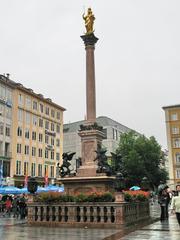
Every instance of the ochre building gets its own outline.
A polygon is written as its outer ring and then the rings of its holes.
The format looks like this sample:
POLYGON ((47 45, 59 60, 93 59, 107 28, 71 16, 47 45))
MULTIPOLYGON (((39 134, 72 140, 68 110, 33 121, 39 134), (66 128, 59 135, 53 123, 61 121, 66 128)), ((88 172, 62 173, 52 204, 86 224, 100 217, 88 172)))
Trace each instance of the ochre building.
POLYGON ((0 75, 0 163, 1 175, 3 175, 3 179, 9 179, 9 181, 13 181, 15 186, 23 186, 26 176, 31 176, 36 178, 40 185, 44 185, 46 179, 49 183, 53 183, 56 181, 57 167, 57 163, 61 163, 61 159, 63 148, 63 112, 65 109, 53 102, 50 98, 46 98, 41 94, 37 94, 31 89, 25 87, 21 84, 10 80, 8 76, 0 75))
POLYGON ((171 106, 167 106, 163 107, 163 109, 165 112, 166 129, 167 137, 168 152, 169 168, 169 184, 175 185, 180 183, 180 105, 173 105, 171 106))

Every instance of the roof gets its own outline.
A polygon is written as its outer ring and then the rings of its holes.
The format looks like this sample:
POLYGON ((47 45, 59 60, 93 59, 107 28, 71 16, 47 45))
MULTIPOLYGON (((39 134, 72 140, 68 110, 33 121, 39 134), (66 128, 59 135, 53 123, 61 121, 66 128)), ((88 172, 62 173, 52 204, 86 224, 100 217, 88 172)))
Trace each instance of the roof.
POLYGON ((14 89, 18 89, 29 94, 30 95, 35 97, 42 101, 47 103, 57 108, 63 110, 61 111, 65 111, 66 109, 57 104, 53 102, 52 101, 50 98, 43 98, 45 97, 41 94, 38 94, 33 91, 32 89, 24 87, 21 83, 17 83, 13 81, 7 77, 3 75, 0 74, 0 82, 14 89))
MULTIPOLYGON (((105 116, 100 116, 96 118, 96 123, 97 121, 98 125, 105 127, 110 126, 114 126, 114 127, 122 130, 123 132, 133 130, 129 128, 110 118, 105 116)), ((79 127, 80 125, 85 123, 85 120, 83 120, 81 121, 74 122, 72 123, 64 124, 64 130, 65 134, 67 132, 75 132, 79 130, 79 127)))
POLYGON ((170 108, 180 108, 180 104, 176 104, 176 105, 165 106, 161 108, 164 110, 170 108))

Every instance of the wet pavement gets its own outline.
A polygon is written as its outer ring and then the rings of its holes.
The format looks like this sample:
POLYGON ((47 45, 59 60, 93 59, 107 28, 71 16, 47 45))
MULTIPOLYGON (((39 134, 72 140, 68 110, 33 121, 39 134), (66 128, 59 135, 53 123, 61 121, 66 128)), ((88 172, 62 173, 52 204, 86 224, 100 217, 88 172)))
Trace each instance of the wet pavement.
POLYGON ((20 224, 20 221, 18 224, 14 219, 8 218, 4 219, 0 218, 0 239, 3 240, 34 240, 32 239, 41 240, 94 240, 101 240, 113 234, 118 232, 118 230, 108 229, 101 229, 69 228, 61 228, 39 227, 33 227, 27 226, 24 222, 20 224), (13 221, 15 224, 17 225, 13 225, 13 221))
MULTIPOLYGON (((145 240, 149 239, 154 240, 180 240, 180 228, 174 215, 170 216, 169 220, 163 222, 157 221, 151 224, 144 226, 139 226, 137 225, 126 228, 118 229, 102 229, 68 228, 62 228, 32 227, 27 225, 26 220, 14 219, 15 218, 0 217, 0 240, 29 240, 33 239, 38 240, 84 240, 137 240, 135 239, 145 240)), ((151 215, 155 218, 159 216, 159 205, 155 205, 151 207, 151 215)))

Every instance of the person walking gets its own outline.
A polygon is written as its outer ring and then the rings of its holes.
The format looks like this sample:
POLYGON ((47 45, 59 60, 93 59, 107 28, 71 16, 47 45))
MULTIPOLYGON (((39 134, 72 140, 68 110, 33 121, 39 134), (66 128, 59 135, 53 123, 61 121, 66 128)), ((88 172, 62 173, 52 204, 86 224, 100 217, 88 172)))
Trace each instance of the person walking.
POLYGON ((166 188, 162 190, 161 190, 158 197, 158 203, 160 204, 161 210, 160 220, 163 221, 167 219, 168 219, 168 208, 169 200, 169 196, 167 192, 167 188, 166 188))
POLYGON ((171 212, 171 213, 175 213, 176 215, 177 220, 179 224, 180 227, 180 195, 178 196, 174 196, 172 199, 170 208, 171 212))
POLYGON ((14 219, 15 217, 18 218, 19 214, 19 201, 18 196, 15 196, 12 203, 13 215, 14 219))
POLYGON ((10 218, 10 216, 12 205, 12 203, 9 197, 8 196, 5 202, 5 213, 3 215, 4 217, 7 213, 10 218))

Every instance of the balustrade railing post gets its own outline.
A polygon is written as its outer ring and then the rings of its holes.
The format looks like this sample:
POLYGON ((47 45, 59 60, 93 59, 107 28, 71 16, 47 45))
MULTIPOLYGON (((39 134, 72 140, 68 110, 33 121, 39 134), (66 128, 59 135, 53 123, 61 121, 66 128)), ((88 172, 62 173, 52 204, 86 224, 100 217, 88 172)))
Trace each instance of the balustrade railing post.
POLYGON ((124 216, 124 205, 122 204, 118 204, 115 208, 115 213, 114 211, 115 217, 115 223, 118 224, 124 224, 125 217, 124 216))
POLYGON ((39 205, 37 208, 37 217, 36 221, 40 221, 41 212, 39 211, 41 211, 41 207, 39 205))
POLYGON ((75 206, 74 205, 72 206, 68 206, 68 222, 74 223, 75 221, 75 206))
POLYGON ((46 222, 47 221, 46 217, 47 219, 47 205, 44 205, 43 208, 43 222, 46 222))
POLYGON ((83 208, 84 207, 80 206, 80 213, 79 211, 80 217, 80 222, 83 222, 84 221, 83 216, 83 208))
POLYGON ((62 206, 62 222, 65 222, 65 206, 62 206))
POLYGON ((94 206, 93 208, 93 212, 94 222, 97 222, 97 206, 94 206))
POLYGON ((90 222, 90 206, 87 206, 87 210, 86 214, 87 218, 87 222, 90 222))
POLYGON ((54 212, 55 218, 55 222, 59 221, 58 220, 59 213, 58 212, 58 206, 55 206, 55 214, 54 212))

